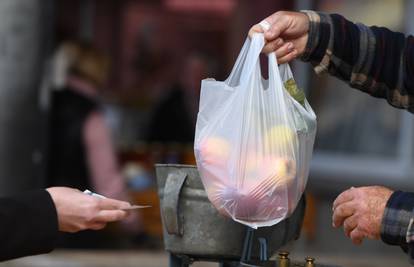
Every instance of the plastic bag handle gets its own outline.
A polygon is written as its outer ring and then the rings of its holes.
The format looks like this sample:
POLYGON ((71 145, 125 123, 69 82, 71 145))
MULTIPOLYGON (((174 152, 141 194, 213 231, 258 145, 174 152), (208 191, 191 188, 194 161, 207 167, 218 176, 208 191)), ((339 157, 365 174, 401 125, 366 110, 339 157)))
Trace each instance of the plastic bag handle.
MULTIPOLYGON (((281 82, 280 75, 280 70, 278 65, 276 56, 275 52, 272 52, 268 54, 269 64, 269 75, 272 69, 273 70, 279 75, 274 75, 278 78, 279 78, 277 82, 281 82)), ((263 31, 267 31, 269 30, 271 26, 269 22, 265 20, 263 20, 258 24, 262 27, 263 31)), ((290 72, 290 69, 289 70, 290 72)))
MULTIPOLYGON (((265 44, 264 35, 260 33, 257 33, 252 36, 249 49, 247 55, 245 59, 245 63, 242 69, 240 81, 244 83, 248 81, 252 75, 254 70, 257 66, 260 54, 265 44)), ((283 84, 280 75, 280 70, 277 61, 276 55, 275 51, 268 54, 269 68, 269 76, 272 75, 275 79, 276 84, 283 84)))
POLYGON ((242 48, 239 54, 230 74, 226 80, 226 83, 229 84, 238 84, 239 82, 239 75, 246 59, 247 53, 249 49, 251 41, 250 38, 247 38, 244 43, 242 48))
POLYGON ((269 73, 269 77, 271 76, 275 78, 277 84, 283 84, 281 79, 279 66, 277 62, 276 52, 272 52, 268 54, 269 73))
POLYGON ((247 82, 250 78, 252 75, 254 70, 257 66, 260 54, 265 44, 264 37, 264 35, 260 33, 256 33, 251 37, 250 46, 246 56, 245 63, 243 67, 241 72, 240 81, 242 84, 247 82))

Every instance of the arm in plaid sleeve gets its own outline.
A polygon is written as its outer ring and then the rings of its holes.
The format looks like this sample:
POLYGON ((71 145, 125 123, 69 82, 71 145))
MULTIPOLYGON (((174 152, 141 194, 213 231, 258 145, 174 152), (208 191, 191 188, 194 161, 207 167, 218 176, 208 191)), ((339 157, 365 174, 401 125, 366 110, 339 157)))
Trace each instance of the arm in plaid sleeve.
POLYGON ((382 220, 381 231, 381 239, 386 243, 392 245, 400 245, 404 250, 409 252, 412 264, 414 261, 414 229, 413 225, 414 211, 414 193, 395 191, 391 196, 387 203, 382 220))
POLYGON ((410 222, 413 217, 414 201, 414 193, 411 193, 399 191, 395 191, 391 196, 387 203, 382 221, 381 230, 381 237, 384 242, 391 245, 404 245, 408 242, 414 240, 414 236, 413 229, 408 229, 413 227, 411 227, 410 222))
MULTIPOLYGON (((376 97, 387 99, 388 103, 398 108, 402 108, 414 113, 414 36, 405 37, 402 33, 393 32, 385 28, 375 27, 370 27, 360 24, 355 24, 338 15, 331 15, 309 11, 305 11, 310 20, 309 36, 305 50, 302 56, 302 60, 311 62, 317 73, 327 72, 347 82, 351 86, 376 97)), ((411 260, 414 264, 414 193, 395 191, 387 203, 382 222, 381 237, 385 243, 393 245, 400 245, 404 250, 409 252, 411 260)))
POLYGON ((405 37, 402 33, 393 32, 383 27, 368 27, 362 24, 355 24, 336 14, 332 15, 310 11, 305 11, 310 20, 309 37, 302 60, 312 62, 317 73, 327 72, 349 83, 349 85, 376 97, 387 99, 388 103, 398 108, 406 109, 410 112, 414 112, 414 36, 405 37))

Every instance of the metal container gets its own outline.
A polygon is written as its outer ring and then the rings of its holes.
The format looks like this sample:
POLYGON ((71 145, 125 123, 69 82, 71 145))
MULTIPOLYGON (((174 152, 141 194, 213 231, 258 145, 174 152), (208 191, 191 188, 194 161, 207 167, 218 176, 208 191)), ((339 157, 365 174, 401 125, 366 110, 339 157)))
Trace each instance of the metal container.
MULTIPOLYGON (((165 249, 174 255, 185 255, 198 260, 240 260, 247 227, 219 214, 208 199, 202 183, 196 166, 171 164, 156 164, 156 171, 164 233, 164 239, 165 249)), ((253 243, 251 258, 259 258, 259 238, 266 241, 267 254, 271 255, 288 242, 299 237, 305 209, 305 201, 303 196, 294 213, 287 219, 271 227, 264 227, 254 231, 253 243)))

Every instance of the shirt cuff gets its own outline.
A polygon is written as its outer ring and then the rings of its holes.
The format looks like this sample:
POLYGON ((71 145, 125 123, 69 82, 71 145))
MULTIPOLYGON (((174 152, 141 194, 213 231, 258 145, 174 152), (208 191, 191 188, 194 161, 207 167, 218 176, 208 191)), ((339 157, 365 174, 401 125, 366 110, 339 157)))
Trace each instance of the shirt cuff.
POLYGON ((49 193, 45 190, 36 190, 0 199, 2 206, 9 207, 2 210, 1 215, 5 218, 2 222, 2 242, 0 256, 0 261, 12 259, 25 256, 47 253, 51 251, 55 246, 58 235, 58 220, 55 206, 49 193))
POLYGON ((381 239, 386 243, 392 245, 400 245, 407 244, 407 240, 414 240, 414 231, 410 227, 410 222, 413 217, 414 199, 414 193, 405 192, 399 191, 395 191, 391 196, 387 203, 382 220, 381 231, 381 239))
POLYGON ((330 15, 322 12, 317 12, 309 10, 302 10, 301 12, 305 13, 309 19, 309 29, 308 38, 304 53, 302 54, 301 59, 306 62, 311 62, 317 74, 327 71, 331 60, 332 55, 333 43, 333 23, 330 15))
POLYGON ((37 190, 27 193, 21 197, 22 201, 32 206, 28 212, 27 217, 30 218, 37 218, 31 221, 33 235, 32 240, 35 245, 36 242, 41 245, 42 250, 38 253, 47 253, 53 250, 56 244, 58 236, 59 231, 58 220, 58 216, 55 204, 50 194, 47 190, 37 190))
POLYGON ((319 34, 320 17, 318 13, 314 11, 310 10, 301 10, 302 13, 306 14, 309 20, 309 26, 308 39, 305 48, 304 52, 300 58, 304 61, 309 61, 311 56, 313 52, 316 48, 319 42, 319 34))

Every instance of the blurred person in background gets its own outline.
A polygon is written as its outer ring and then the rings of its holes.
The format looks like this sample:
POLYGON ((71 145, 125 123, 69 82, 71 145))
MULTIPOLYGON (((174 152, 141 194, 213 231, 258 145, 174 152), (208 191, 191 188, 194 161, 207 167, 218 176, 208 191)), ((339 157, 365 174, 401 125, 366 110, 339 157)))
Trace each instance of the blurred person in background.
MULTIPOLYGON (((55 58, 55 70, 54 85, 55 89, 52 94, 52 98, 50 134, 48 180, 49 186, 67 186, 82 189, 91 189, 99 194, 112 198, 123 200, 129 200, 125 182, 120 172, 110 133, 100 106, 99 91, 105 84, 109 70, 109 60, 106 55, 88 43, 76 42, 64 42, 57 51, 55 58)), ((80 246, 93 247, 101 245, 99 241, 102 235, 94 232, 85 232, 79 235, 69 235, 65 237, 64 246, 80 246)), ((133 213, 122 224, 123 228, 130 232, 137 234, 141 231, 140 226, 140 219, 137 213, 133 213)))
POLYGON ((103 199, 87 195, 76 189, 61 187, 52 187, 50 188, 30 191, 7 197, 0 197, 0 261, 8 260, 20 257, 50 252, 55 246, 58 236, 59 231, 63 232, 72 233, 88 229, 99 230, 105 227, 108 222, 114 222, 124 218, 129 214, 122 208, 128 208, 130 204, 126 202, 110 199, 103 199))
MULTIPOLYGON (((195 126, 198 109, 198 103, 200 91, 200 81, 206 77, 207 71, 207 61, 203 55, 199 53, 192 53, 187 56, 182 64, 183 68, 179 68, 179 78, 175 77, 176 81, 172 84, 171 88, 167 89, 166 93, 161 100, 156 106, 153 112, 152 118, 150 119, 148 141, 153 142, 191 144, 194 140, 195 126)), ((177 68, 173 65, 170 65, 171 68, 177 68)))
MULTIPOLYGON (((264 33, 266 44, 262 52, 268 53, 274 51, 279 63, 285 63, 299 57, 306 62, 310 62, 314 67, 316 73, 326 72, 345 81, 352 87, 358 89, 375 97, 386 99, 391 106, 414 112, 414 37, 391 31, 385 28, 373 26, 369 27, 362 24, 355 24, 336 14, 328 14, 311 11, 297 12, 279 11, 265 19, 271 27, 264 32, 260 24, 254 25, 249 32, 250 36, 256 32, 264 33)), ((351 188, 340 194, 333 203, 333 227, 339 227, 343 226, 345 233, 356 244, 360 244, 364 238, 375 239, 381 239, 388 244, 401 246, 410 256, 412 263, 414 263, 414 193, 410 192, 396 191, 380 186, 366 186, 368 187, 351 188)))

